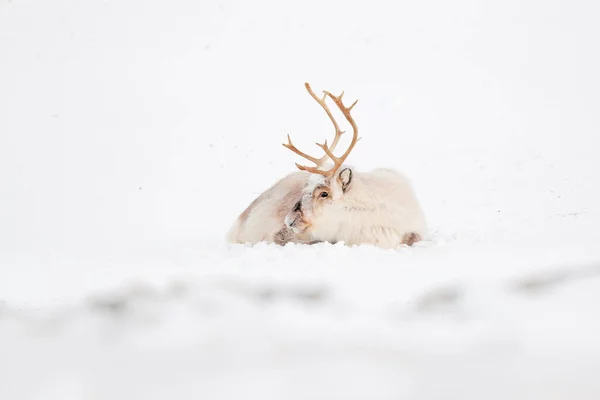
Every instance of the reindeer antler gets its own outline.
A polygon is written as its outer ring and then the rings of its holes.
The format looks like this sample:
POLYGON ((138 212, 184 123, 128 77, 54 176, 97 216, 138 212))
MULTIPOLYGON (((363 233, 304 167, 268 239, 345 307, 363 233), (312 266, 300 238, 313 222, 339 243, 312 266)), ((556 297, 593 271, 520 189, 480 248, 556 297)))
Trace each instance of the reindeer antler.
POLYGON ((333 95, 328 91, 324 91, 324 95, 321 99, 313 92, 309 84, 305 82, 305 87, 309 93, 321 106, 327 114, 334 126, 336 133, 330 148, 327 144, 327 139, 323 144, 317 143, 317 145, 323 149, 326 155, 318 159, 307 154, 297 149, 293 144, 288 134, 288 144, 282 145, 304 158, 316 164, 316 167, 312 167, 296 164, 299 169, 329 177, 333 176, 349 155, 358 140, 358 129, 356 124, 350 113, 352 109, 358 101, 357 99, 351 106, 347 107, 342 103, 343 92, 337 97, 333 95), (340 130, 339 126, 337 123, 325 101, 327 97, 330 97, 338 107, 353 128, 353 136, 352 141, 346 152, 342 156, 337 157, 333 154, 341 136, 345 132, 340 130), (328 158, 332 160, 334 164, 333 168, 329 170, 320 170, 328 158))

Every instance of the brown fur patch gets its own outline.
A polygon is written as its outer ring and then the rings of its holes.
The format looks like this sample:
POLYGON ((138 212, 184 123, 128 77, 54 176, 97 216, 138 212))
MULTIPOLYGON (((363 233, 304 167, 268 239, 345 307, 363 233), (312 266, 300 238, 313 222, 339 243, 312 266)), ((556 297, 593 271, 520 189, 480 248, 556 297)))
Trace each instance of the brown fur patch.
POLYGON ((421 237, 418 233, 412 232, 411 232, 404 234, 401 244, 408 244, 406 245, 411 246, 415 243, 423 239, 421 237))
POLYGON ((302 234, 297 235, 290 229, 284 225, 274 236, 273 240, 275 244, 283 246, 289 243, 293 243, 311 245, 322 242, 318 240, 311 240, 306 236, 302 234))
POLYGON ((277 214, 276 214, 278 218, 285 218, 287 214, 291 211, 294 206, 300 199, 302 192, 303 187, 300 185, 295 185, 281 200, 277 208, 277 214))
POLYGON ((283 226, 280 231, 277 232, 274 237, 274 242, 278 245, 282 245, 282 246, 289 242, 294 238, 294 234, 287 226, 283 226))

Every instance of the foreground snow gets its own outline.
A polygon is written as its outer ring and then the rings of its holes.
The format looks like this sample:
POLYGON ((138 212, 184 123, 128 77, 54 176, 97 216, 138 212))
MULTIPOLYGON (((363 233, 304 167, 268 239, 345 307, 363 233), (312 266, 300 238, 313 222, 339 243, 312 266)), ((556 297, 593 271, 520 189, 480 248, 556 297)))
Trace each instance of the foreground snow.
MULTIPOLYGON (((350 248, 338 245, 296 246, 225 246, 199 251, 195 267, 151 266, 123 270, 121 276, 136 276, 112 287, 107 278, 102 289, 46 307, 19 307, 6 303, 0 308, 1 398, 13 399, 250 398, 256 399, 407 398, 432 399, 443 397, 500 399, 559 398, 596 399, 600 391, 596 373, 600 365, 598 305, 600 301, 600 250, 577 248, 550 251, 544 256, 524 248, 498 249, 447 244, 441 240, 395 251, 383 251, 370 247, 350 248)), ((64 295, 70 291, 56 279, 46 282, 46 294, 64 295)), ((70 276, 73 267, 52 270, 59 276, 70 276)), ((80 265, 90 273, 94 266, 80 265)))

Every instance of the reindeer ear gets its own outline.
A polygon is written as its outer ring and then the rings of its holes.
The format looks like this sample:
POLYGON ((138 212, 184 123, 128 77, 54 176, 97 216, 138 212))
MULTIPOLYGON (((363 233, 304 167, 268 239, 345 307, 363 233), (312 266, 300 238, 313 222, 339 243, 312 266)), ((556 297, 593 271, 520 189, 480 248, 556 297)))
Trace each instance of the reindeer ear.
POLYGON ((343 193, 344 192, 346 192, 352 180, 352 171, 350 168, 346 168, 340 172, 338 176, 338 178, 342 186, 343 193))

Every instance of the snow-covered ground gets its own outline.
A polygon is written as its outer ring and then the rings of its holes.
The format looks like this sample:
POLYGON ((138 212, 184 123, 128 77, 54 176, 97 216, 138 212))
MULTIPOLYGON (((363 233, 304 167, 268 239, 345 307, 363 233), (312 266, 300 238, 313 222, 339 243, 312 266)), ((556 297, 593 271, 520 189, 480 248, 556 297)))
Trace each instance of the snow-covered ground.
POLYGON ((370 399, 600 399, 600 235, 599 142, 600 126, 600 3, 580 0, 367 2, 190 1, 0 0, 0 399, 370 399), (263 190, 294 169, 295 156, 281 146, 288 132, 303 149, 331 134, 329 121, 303 88, 306 80, 317 90, 346 91, 345 99, 361 99, 353 112, 363 137, 348 160, 358 168, 394 167, 411 177, 432 229, 426 240, 413 248, 385 251, 367 246, 227 246, 223 237, 236 216, 263 190))

